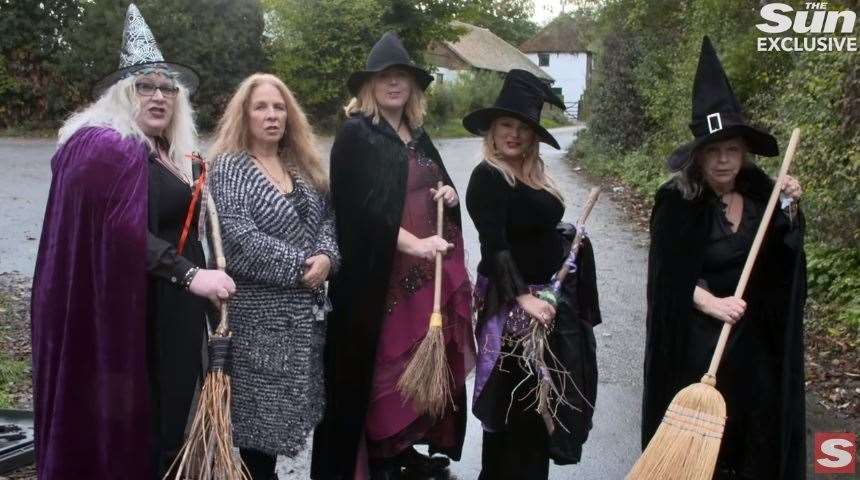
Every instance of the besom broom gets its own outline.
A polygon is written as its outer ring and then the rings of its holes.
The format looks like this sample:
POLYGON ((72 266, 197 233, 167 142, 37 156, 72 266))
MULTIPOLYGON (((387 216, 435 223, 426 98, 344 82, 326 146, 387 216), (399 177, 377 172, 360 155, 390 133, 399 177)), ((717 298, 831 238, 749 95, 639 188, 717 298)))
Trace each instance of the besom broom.
MULTIPOLYGON (((447 362, 441 310, 442 252, 436 252, 435 262, 433 310, 430 316, 428 332, 413 354, 396 386, 397 390, 402 394, 405 401, 411 402, 416 411, 437 418, 442 417, 449 402, 453 404, 451 385, 453 377, 447 362)), ((437 235, 443 237, 444 208, 443 199, 441 195, 437 202, 437 235)), ((443 186, 443 182, 438 182, 437 190, 443 186)))
MULTIPOLYGON (((230 405, 231 401, 231 383, 226 367, 232 333, 229 331, 226 300, 220 303, 220 319, 215 331, 208 334, 208 371, 202 388, 199 395, 197 409, 185 443, 164 478, 178 480, 250 480, 251 476, 245 465, 234 454, 230 405)), ((220 226, 215 205, 210 195, 206 195, 208 216, 210 225, 211 242, 217 268, 223 271, 226 266, 222 243, 220 226)))
MULTIPOLYGON (((628 475, 629 480, 708 480, 712 478, 716 465, 725 425, 726 405, 722 396, 716 388, 716 375, 732 325, 725 322, 707 372, 698 383, 686 387, 676 394, 668 408, 660 425, 645 450, 628 475)), ((742 297, 771 218, 784 180, 795 153, 800 135, 800 129, 794 128, 787 150, 734 294, 738 298, 742 297)))

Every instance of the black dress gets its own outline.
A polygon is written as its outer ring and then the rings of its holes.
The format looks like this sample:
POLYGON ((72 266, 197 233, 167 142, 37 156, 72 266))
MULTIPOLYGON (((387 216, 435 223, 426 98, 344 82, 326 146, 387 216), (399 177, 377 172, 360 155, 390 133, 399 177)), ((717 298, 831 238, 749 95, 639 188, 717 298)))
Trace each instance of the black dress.
POLYGON ((185 273, 194 266, 203 268, 205 264, 204 251, 198 235, 197 224, 199 208, 194 213, 184 251, 180 256, 176 250, 192 194, 192 187, 175 176, 152 155, 149 160, 148 238, 147 242, 148 300, 148 366, 153 427, 151 444, 155 477, 160 479, 181 446, 194 395, 202 370, 202 350, 205 339, 205 316, 207 300, 187 292, 180 286, 185 273))
MULTIPOLYGON (((776 210, 768 228, 743 297, 748 306, 742 319, 733 326, 717 375, 717 387, 727 404, 727 419, 715 478, 766 478, 797 479, 805 477, 805 420, 802 325, 806 290, 805 258, 803 251, 804 218, 799 212, 795 218, 776 210)), ((736 180, 736 190, 744 197, 744 209, 736 232, 731 232, 722 204, 710 188, 694 200, 686 200, 672 180, 658 190, 652 212, 647 294, 648 306, 643 391, 642 442, 644 449, 659 426, 667 407, 678 390, 697 382, 708 367, 723 324, 696 310, 692 300, 696 285, 707 289, 718 298, 733 295, 774 182, 755 165, 741 169, 736 180)))
MULTIPOLYGON (((529 285, 547 284, 570 252, 571 231, 564 233, 558 229, 565 206, 549 192, 532 188, 520 182, 511 188, 500 171, 483 161, 473 172, 466 195, 466 205, 478 231, 481 247, 477 290, 479 367, 475 394, 473 410, 484 426, 481 479, 547 479, 550 459, 561 465, 578 462, 590 428, 597 381, 596 348, 592 327, 600 322, 592 250, 586 241, 579 253, 577 273, 570 275, 563 285, 553 331, 550 335, 550 346, 585 397, 569 387, 564 397, 582 411, 578 412, 566 407, 559 408, 559 420, 569 431, 558 427, 550 438, 542 419, 529 404, 533 399, 516 401, 508 414, 508 407, 513 389, 527 375, 517 362, 504 354, 514 353, 510 344, 502 344, 498 352, 486 347, 491 324, 498 324, 520 295, 529 292, 529 285), (488 364, 493 369, 487 374, 488 364)), ((517 390, 519 398, 536 384, 533 377, 517 390)))

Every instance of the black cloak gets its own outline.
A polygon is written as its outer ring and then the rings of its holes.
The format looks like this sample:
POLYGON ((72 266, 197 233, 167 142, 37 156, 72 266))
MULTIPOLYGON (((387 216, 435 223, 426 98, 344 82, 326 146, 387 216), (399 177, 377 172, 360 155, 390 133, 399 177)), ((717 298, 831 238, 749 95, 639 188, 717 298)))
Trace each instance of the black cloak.
MULTIPOLYGON (((326 408, 322 421, 315 431, 311 476, 315 479, 352 478, 360 437, 363 433, 373 376, 378 338, 385 316, 385 303, 406 193, 408 170, 407 147, 389 124, 381 118, 376 125, 369 116, 353 115, 345 121, 336 135, 331 153, 330 170, 332 203, 336 216, 337 236, 342 258, 340 270, 330 282, 329 293, 333 309, 327 320, 328 327, 325 351, 326 408)), ((419 128, 413 131, 414 148, 423 152, 438 165, 446 185, 453 185, 439 154, 426 132, 419 128)), ((465 427, 464 420, 458 427, 460 440, 457 451, 443 452, 457 461, 460 457, 465 427)), ((461 226, 459 206, 450 210, 453 219, 461 226)), ((465 398, 455 400, 465 405, 465 398)))
MULTIPOLYGON (((805 415, 803 339, 803 312, 806 296, 806 266, 803 248, 804 220, 800 213, 792 221, 785 212, 777 210, 772 219, 743 298, 748 303, 745 315, 733 328, 717 376, 717 388, 726 399, 728 419, 720 457, 754 478, 803 479, 805 470, 805 415), (765 446, 754 461, 738 452, 751 450, 751 446, 765 446)), ((723 213, 716 195, 709 188, 696 200, 686 201, 672 180, 658 189, 650 220, 651 242, 649 254, 647 296, 648 306, 644 377, 642 443, 644 448, 653 435, 674 395, 681 389, 698 381, 705 372, 718 339, 721 323, 694 310, 693 293, 702 272, 703 253, 714 217, 723 213), (706 325, 712 323, 705 334, 695 325, 706 325)), ((764 205, 775 183, 755 165, 740 170, 735 187, 747 199, 764 205)))

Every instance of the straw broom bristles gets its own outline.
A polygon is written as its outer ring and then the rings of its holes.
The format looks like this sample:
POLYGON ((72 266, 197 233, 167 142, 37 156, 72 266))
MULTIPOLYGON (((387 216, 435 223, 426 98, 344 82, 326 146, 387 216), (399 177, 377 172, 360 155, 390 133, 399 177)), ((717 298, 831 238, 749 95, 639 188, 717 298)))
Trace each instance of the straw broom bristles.
MULTIPOLYGON (((229 375, 225 371, 231 336, 228 325, 226 301, 220 304, 220 321, 215 333, 210 333, 208 342, 209 364, 208 372, 199 396, 197 409, 185 443, 163 479, 180 480, 193 479, 200 480, 250 480, 251 476, 246 466, 235 457, 232 436, 231 405, 231 388, 229 375)), ((207 211, 209 215, 213 250, 216 258, 216 266, 223 271, 226 265, 221 240, 220 227, 214 202, 207 194, 207 211)))
MULTIPOLYGON (((633 480, 706 480, 712 478, 716 466, 725 424, 726 407, 723 397, 715 387, 717 371, 732 325, 725 322, 707 372, 698 383, 688 386, 676 394, 655 434, 627 477, 633 480)), ((795 128, 792 133, 786 153, 738 283, 734 296, 742 297, 776 204, 783 181, 794 156, 800 136, 800 130, 795 128)))
MULTIPOLYGON (((441 308, 442 254, 438 251, 435 258, 434 303, 427 334, 421 342, 406 367, 396 386, 406 402, 410 402, 418 413, 429 415, 434 418, 442 418, 449 403, 453 404, 453 398, 451 393, 453 377, 447 362, 441 308)), ((444 207, 441 195, 437 202, 437 235, 442 236, 444 207)), ((442 188, 442 182, 438 182, 437 189, 442 188)))

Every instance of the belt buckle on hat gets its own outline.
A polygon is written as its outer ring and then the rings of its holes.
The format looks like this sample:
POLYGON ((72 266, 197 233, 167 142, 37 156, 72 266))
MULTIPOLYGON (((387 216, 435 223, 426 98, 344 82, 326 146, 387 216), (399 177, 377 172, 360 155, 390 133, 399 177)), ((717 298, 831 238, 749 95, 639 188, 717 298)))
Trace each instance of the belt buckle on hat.
POLYGON ((707 124, 710 134, 715 132, 723 129, 720 113, 716 112, 711 114, 707 116, 707 124), (712 119, 716 119, 716 127, 713 126, 712 119))

